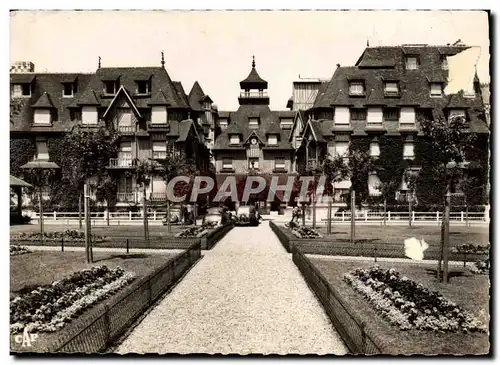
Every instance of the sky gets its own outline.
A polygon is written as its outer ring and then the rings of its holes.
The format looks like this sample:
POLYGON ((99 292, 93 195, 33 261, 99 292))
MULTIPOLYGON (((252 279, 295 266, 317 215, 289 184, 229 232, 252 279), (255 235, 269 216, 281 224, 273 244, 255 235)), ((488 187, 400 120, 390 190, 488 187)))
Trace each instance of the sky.
POLYGON ((257 72, 268 82, 271 108, 275 110, 286 110, 287 99, 292 95, 292 82, 301 77, 331 78, 337 64, 344 66, 354 65, 369 41, 370 46, 409 44, 427 44, 442 45, 460 40, 465 44, 479 46, 482 50, 476 67, 481 82, 489 82, 489 34, 487 13, 482 11, 210 11, 22 11, 10 13, 10 61, 32 61, 36 72, 95 72, 100 55, 103 67, 124 66, 160 66, 161 52, 165 54, 166 69, 173 80, 181 81, 187 94, 197 79, 205 92, 211 97, 220 110, 236 110, 238 106, 239 82, 246 78, 251 68, 252 56, 255 55, 257 72))

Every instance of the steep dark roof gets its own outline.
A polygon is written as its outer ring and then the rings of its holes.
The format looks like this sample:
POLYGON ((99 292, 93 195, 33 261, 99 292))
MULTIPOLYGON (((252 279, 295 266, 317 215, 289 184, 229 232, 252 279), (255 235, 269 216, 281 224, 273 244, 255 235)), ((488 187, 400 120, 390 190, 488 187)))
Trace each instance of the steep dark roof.
POLYGON ((192 87, 188 97, 189 101, 190 108, 196 111, 200 111, 202 110, 202 106, 200 102, 205 94, 204 93, 201 87, 198 82, 196 80, 192 87))
POLYGON ((255 67, 255 58, 252 63, 252 68, 247 78, 241 81, 240 84, 241 89, 267 89, 268 86, 267 81, 263 80, 259 75, 255 67))
MULTIPOLYGON (((24 80, 32 80, 33 84, 32 95, 27 98, 17 98, 11 97, 10 104, 10 131, 14 132, 29 131, 36 130, 37 127, 32 127, 34 110, 33 106, 40 98, 45 93, 55 109, 56 118, 52 121, 52 126, 49 131, 66 131, 76 123, 70 120, 70 106, 76 106, 75 101, 80 98, 87 86, 92 75, 88 74, 62 73, 37 73, 35 74, 25 74, 28 77, 23 76, 24 80), (68 78, 75 80, 75 85, 76 89, 73 97, 63 97, 63 82, 67 82, 68 78)), ((23 74, 11 74, 11 83, 20 82, 19 76, 23 74)), ((47 131, 48 127, 40 127, 47 131)))
POLYGON ((176 91, 177 101, 177 106, 175 107, 182 108, 189 108, 189 101, 187 96, 184 90, 181 82, 175 81, 173 83, 176 91))
POLYGON ((186 120, 179 123, 179 138, 175 141, 178 142, 184 142, 186 141, 190 131, 193 126, 193 121, 191 120, 186 120))
POLYGON ((246 141, 250 135, 254 133, 262 141, 267 141, 266 134, 270 129, 280 135, 278 145, 265 145, 263 149, 274 149, 278 150, 283 149, 287 150, 292 148, 291 144, 288 140, 288 135, 289 131, 282 130, 279 126, 279 117, 281 112, 271 111, 267 105, 241 105, 237 111, 229 113, 231 121, 229 125, 217 138, 214 145, 214 150, 229 150, 233 148, 229 145, 229 134, 236 133, 242 134, 242 141, 246 141), (258 116, 260 121, 258 128, 249 128, 249 117, 258 116))
POLYGON ((166 97, 162 90, 160 89, 151 99, 148 103, 150 105, 170 105, 168 102, 166 97))
POLYGON ((77 99, 76 104, 79 105, 100 105, 100 103, 97 96, 95 91, 93 89, 87 88, 80 98, 77 99))
POLYGON ((266 134, 276 134, 280 135, 282 130, 281 129, 278 124, 279 123, 274 122, 272 123, 271 123, 267 129, 266 134))
POLYGON ((54 104, 52 102, 48 93, 46 92, 44 92, 36 102, 31 106, 34 108, 54 108, 54 104))

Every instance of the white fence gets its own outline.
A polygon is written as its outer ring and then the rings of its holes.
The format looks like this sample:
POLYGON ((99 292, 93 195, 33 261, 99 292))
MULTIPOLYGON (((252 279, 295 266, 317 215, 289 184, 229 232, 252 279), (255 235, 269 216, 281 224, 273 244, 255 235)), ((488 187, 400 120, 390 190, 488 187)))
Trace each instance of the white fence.
MULTIPOLYGON (((450 212, 450 220, 453 223, 489 223, 489 213, 487 209, 485 212, 450 212)), ((129 212, 108 212, 110 225, 129 224, 140 224, 143 220, 143 216, 141 211, 137 212, 127 211, 129 212)), ((68 225, 78 223, 79 216, 78 212, 55 212, 43 213, 44 223, 64 224, 68 225)), ((434 224, 439 225, 443 218, 442 212, 414 212, 410 213, 412 222, 417 223, 434 224)), ((383 212, 358 211, 356 214, 356 222, 377 223, 383 224, 384 216, 383 212)), ((386 222, 389 224, 407 223, 409 219, 409 212, 392 212, 388 211, 386 214, 386 222)), ((108 220, 106 212, 90 212, 91 225, 106 225, 108 220)), ((155 223, 161 224, 161 222, 166 216, 166 212, 162 211, 152 211, 147 213, 148 221, 154 224, 155 223)), ((342 212, 336 212, 332 217, 332 222, 350 222, 351 218, 351 211, 344 211, 342 212)), ((272 215, 272 218, 290 220, 290 216, 284 216, 272 215)), ((32 219, 38 221, 39 217, 39 213, 33 212, 30 215, 32 219)), ((328 219, 317 218, 318 223, 325 223, 328 219)), ((307 221, 312 220, 312 213, 306 216, 307 221)), ((178 212, 172 212, 172 214, 178 214, 178 212)))

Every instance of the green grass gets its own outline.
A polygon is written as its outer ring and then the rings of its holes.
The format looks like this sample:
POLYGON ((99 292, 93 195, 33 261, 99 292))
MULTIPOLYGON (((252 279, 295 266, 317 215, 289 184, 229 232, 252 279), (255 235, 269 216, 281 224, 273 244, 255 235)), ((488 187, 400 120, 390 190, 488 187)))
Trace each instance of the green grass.
MULTIPOLYGON (((31 253, 10 257, 10 298, 32 290, 39 286, 50 284, 54 281, 70 275, 74 272, 97 265, 106 265, 111 268, 120 266, 137 274, 137 281, 146 276, 176 256, 176 254, 132 254, 106 253, 102 252, 94 253, 94 264, 85 263, 85 252, 68 252, 36 251, 31 253)), ((73 328, 89 321, 92 316, 93 308, 89 308, 59 331, 52 333, 40 333, 37 340, 30 349, 24 348, 14 340, 14 335, 10 339, 11 351, 39 351, 59 337, 68 327, 73 328)), ((93 306, 101 306, 112 298, 109 298, 93 306)))
MULTIPOLYGON (((487 354, 489 350, 488 334, 482 333, 439 333, 415 330, 401 331, 382 318, 374 308, 358 293, 342 280, 343 274, 358 267, 371 267, 374 262, 360 261, 347 261, 339 259, 328 259, 310 258, 312 262, 352 308, 365 322, 369 331, 375 332, 376 336, 385 348, 390 349, 391 353, 404 354, 487 354)), ((422 284, 432 290, 436 290, 476 316, 485 324, 489 324, 489 278, 485 275, 474 275, 459 266, 452 267, 452 271, 463 275, 451 277, 449 284, 439 283, 436 279, 427 269, 436 269, 435 265, 379 262, 380 266, 386 268, 394 268, 411 279, 422 284)))

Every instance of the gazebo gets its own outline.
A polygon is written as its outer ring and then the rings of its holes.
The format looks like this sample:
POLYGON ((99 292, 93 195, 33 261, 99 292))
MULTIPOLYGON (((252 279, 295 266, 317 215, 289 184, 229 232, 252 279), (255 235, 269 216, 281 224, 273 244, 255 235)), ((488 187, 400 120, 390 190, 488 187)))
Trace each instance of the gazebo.
POLYGON ((10 186, 16 194, 17 195, 17 199, 18 215, 19 221, 21 221, 22 215, 22 188, 25 187, 32 187, 32 185, 22 180, 11 175, 10 176, 10 186))

